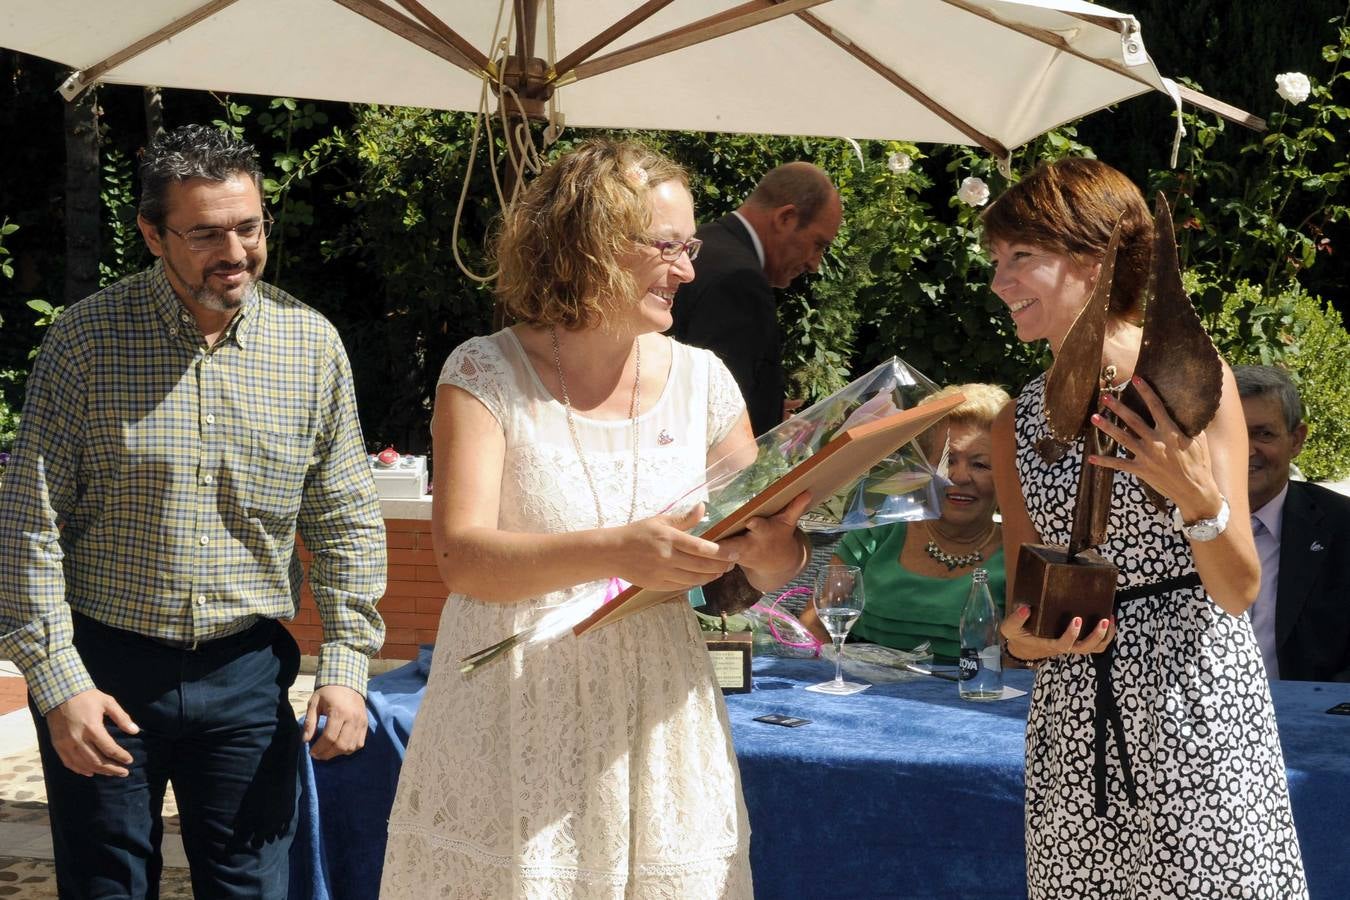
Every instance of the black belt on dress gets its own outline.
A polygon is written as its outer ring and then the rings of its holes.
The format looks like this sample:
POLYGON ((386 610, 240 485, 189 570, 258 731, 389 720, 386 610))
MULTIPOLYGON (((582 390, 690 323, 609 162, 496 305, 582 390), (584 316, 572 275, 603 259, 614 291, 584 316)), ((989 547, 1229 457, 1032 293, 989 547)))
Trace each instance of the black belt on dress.
MULTIPOLYGON (((1111 667, 1114 658, 1115 640, 1103 651, 1092 656, 1095 673, 1095 700, 1093 750, 1094 756, 1093 767, 1096 817, 1105 817, 1107 810, 1107 785, 1106 740, 1108 724, 1114 734, 1129 806, 1136 809, 1139 804, 1137 788, 1125 739, 1123 722, 1112 684, 1111 667)), ((1193 572, 1158 582, 1138 585, 1115 592, 1114 611, 1118 613, 1122 603, 1202 585, 1199 573, 1193 572)))

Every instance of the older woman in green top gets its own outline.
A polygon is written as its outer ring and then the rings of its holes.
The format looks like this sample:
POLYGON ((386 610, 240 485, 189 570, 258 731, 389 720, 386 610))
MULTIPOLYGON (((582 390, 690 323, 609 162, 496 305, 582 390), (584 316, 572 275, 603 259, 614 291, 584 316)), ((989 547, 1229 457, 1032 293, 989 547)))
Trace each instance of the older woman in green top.
MULTIPOLYGON (((991 428, 996 415, 1011 399, 1003 389, 987 384, 968 384, 944 388, 929 400, 961 393, 967 398, 945 418, 950 484, 944 492, 940 519, 893 524, 847 533, 836 547, 833 563, 861 566, 867 603, 849 638, 906 650, 928 641, 937 662, 955 662, 959 652, 958 626, 974 568, 981 567, 989 571, 990 589, 1001 616, 1005 585, 1001 529, 993 519, 995 495, 992 467, 991 428)), ((830 640, 809 604, 800 619, 819 639, 830 640)), ((940 453, 943 435, 941 425, 928 436, 940 453)))

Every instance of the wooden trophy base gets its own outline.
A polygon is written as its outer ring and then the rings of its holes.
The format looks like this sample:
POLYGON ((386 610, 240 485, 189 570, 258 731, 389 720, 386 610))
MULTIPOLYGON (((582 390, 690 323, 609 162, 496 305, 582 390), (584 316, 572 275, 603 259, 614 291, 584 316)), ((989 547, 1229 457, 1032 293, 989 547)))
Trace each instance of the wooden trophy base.
POLYGON ((1070 562, 1065 547, 1045 545, 1023 544, 1020 549, 1013 602, 1030 606, 1031 612, 1026 628, 1038 637, 1057 639, 1068 629, 1073 618, 1081 617, 1079 640, 1097 626, 1100 620, 1113 616, 1118 569, 1093 550, 1082 551, 1070 562))

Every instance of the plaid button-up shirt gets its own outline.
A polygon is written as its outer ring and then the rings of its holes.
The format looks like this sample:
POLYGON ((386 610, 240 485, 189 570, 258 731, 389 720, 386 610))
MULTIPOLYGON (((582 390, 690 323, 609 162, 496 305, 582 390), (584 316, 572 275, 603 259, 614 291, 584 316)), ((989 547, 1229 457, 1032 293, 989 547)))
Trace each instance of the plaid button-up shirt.
POLYGON ((46 712, 94 684, 72 644, 72 610, 112 626, 168 640, 203 641, 241 631, 261 617, 287 618, 296 614, 302 572, 294 552, 297 527, 313 557, 309 577, 325 631, 315 684, 342 684, 364 693, 369 657, 383 641, 383 624, 374 606, 384 590, 386 559, 383 522, 357 419, 350 367, 338 334, 323 317, 276 288, 259 283, 213 348, 208 346, 157 264, 70 307, 51 327, 27 383, 27 399, 0 497, 0 652, 21 667, 40 712, 46 712))

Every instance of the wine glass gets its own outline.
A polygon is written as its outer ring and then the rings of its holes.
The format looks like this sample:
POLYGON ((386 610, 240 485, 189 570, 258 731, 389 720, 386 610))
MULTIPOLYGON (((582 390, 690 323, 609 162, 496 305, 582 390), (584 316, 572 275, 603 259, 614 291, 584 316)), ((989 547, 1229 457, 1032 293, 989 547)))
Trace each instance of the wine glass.
POLYGON ((863 611, 865 600, 861 568, 849 565, 826 565, 817 572, 812 600, 817 616, 832 638, 835 654, 835 675, 832 681, 810 686, 808 690, 824 693, 844 695, 864 690, 871 685, 847 682, 842 677, 843 646, 845 638, 863 611))

